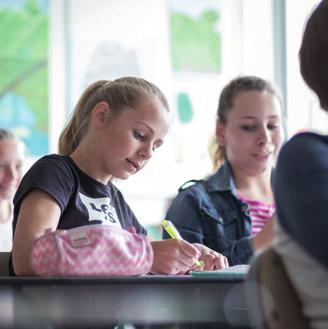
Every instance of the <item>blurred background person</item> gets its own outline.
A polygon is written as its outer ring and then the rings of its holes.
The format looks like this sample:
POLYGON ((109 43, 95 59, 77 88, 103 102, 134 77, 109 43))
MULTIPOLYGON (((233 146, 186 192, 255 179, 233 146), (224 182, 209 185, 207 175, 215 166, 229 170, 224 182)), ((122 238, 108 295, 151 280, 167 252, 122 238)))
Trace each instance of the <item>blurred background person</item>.
POLYGON ((25 147, 22 141, 15 136, 12 132, 0 128, 0 251, 10 251, 12 244, 12 229, 13 207, 12 201, 17 188, 22 176, 24 156, 25 156, 25 147))

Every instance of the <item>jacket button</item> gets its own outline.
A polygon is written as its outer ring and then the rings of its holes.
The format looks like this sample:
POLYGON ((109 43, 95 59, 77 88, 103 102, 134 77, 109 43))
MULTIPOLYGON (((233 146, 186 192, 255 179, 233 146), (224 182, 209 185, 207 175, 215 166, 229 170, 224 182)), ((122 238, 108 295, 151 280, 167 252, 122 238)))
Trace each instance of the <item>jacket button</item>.
POLYGON ((241 209, 244 213, 245 212, 248 210, 248 206, 244 204, 245 205, 242 205, 241 209))

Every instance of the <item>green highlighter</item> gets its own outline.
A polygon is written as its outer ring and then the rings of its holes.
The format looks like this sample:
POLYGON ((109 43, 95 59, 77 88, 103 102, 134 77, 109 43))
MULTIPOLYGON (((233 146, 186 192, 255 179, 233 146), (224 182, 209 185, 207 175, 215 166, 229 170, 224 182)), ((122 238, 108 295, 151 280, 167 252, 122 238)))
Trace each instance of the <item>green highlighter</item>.
MULTIPOLYGON (((162 226, 166 231, 172 239, 182 240, 182 238, 180 234, 172 222, 168 220, 164 219, 161 223, 162 226)), ((201 267, 205 265, 203 261, 198 261, 198 260, 194 263, 199 267, 201 267)))

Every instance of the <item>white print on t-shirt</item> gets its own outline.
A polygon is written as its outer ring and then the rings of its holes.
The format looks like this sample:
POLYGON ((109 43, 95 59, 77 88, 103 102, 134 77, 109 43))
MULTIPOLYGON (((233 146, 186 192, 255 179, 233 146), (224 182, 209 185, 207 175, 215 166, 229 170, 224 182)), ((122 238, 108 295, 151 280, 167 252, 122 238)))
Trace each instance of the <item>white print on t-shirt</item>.
POLYGON ((89 215, 89 221, 97 220, 102 222, 102 224, 112 226, 116 226, 121 228, 121 225, 114 207, 110 205, 110 198, 91 198, 81 193, 79 193, 80 198, 82 202, 86 207, 88 211, 89 215))

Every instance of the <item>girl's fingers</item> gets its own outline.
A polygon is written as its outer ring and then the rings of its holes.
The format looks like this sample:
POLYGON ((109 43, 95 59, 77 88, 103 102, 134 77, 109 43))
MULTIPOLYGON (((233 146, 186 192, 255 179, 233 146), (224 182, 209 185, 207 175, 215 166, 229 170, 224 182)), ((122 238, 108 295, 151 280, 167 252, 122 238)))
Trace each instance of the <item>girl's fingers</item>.
POLYGON ((228 261, 226 257, 222 255, 221 255, 215 259, 215 264, 214 268, 216 269, 220 269, 229 267, 228 261))

